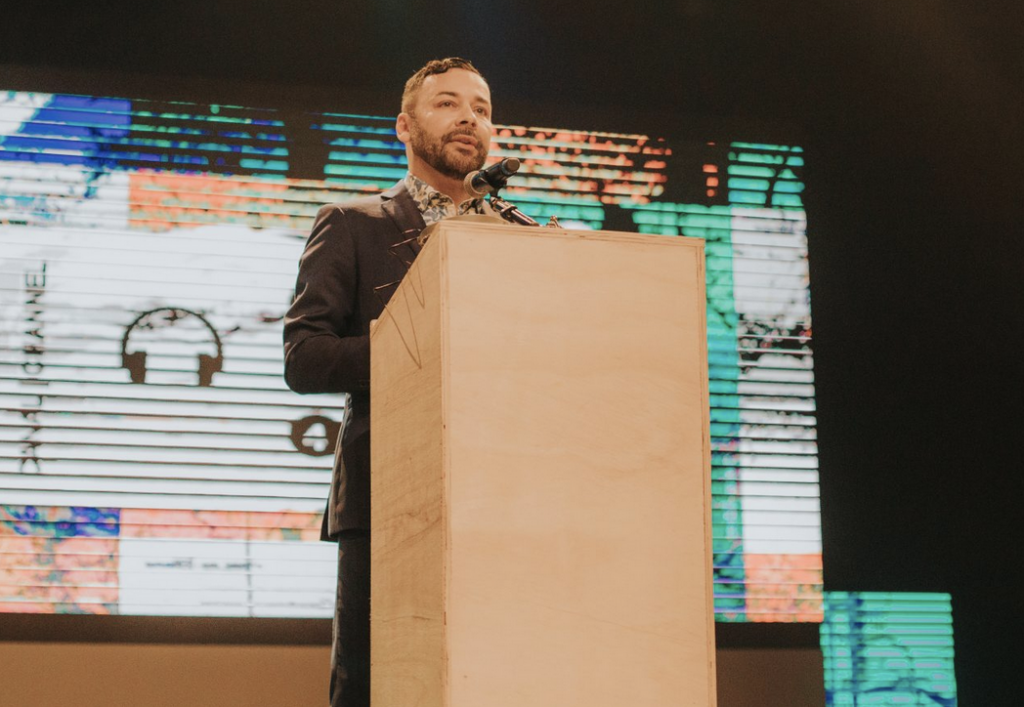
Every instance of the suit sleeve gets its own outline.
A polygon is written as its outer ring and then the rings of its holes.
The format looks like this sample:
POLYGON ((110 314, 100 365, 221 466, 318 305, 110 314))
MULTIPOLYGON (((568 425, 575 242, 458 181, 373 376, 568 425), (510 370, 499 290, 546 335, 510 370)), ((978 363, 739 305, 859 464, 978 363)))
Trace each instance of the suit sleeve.
POLYGON ((337 206, 325 206, 319 211, 300 261, 294 300, 284 320, 285 380, 290 389, 300 393, 332 393, 365 391, 369 389, 370 363, 368 332, 354 331, 353 317, 357 316, 357 280, 356 246, 348 227, 348 219, 343 209, 337 206))

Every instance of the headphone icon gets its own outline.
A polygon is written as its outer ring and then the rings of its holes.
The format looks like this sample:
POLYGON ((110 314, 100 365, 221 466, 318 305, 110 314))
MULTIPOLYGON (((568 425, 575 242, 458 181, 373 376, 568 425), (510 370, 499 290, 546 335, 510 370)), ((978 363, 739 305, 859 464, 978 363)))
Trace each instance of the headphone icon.
POLYGON ((152 321, 145 321, 157 313, 166 313, 161 319, 161 325, 172 326, 178 321, 190 317, 198 319, 210 332, 216 347, 216 356, 198 353, 198 386, 203 387, 211 387, 214 373, 222 371, 223 361, 223 348, 221 340, 216 331, 203 315, 187 309, 165 307, 142 312, 126 329, 121 341, 122 367, 129 371, 132 383, 144 384, 147 372, 146 363, 147 352, 143 350, 135 351, 128 351, 129 339, 133 329, 156 329, 152 321))

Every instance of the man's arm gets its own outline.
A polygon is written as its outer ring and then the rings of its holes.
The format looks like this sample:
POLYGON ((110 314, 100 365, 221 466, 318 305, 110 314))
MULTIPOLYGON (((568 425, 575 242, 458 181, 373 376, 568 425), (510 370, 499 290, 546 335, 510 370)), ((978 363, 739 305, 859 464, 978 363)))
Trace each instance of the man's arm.
POLYGON ((291 389, 300 393, 355 392, 369 390, 369 332, 353 330, 353 317, 357 317, 357 268, 355 247, 345 212, 339 206, 325 206, 319 211, 300 262, 295 297, 284 322, 285 381, 291 389))

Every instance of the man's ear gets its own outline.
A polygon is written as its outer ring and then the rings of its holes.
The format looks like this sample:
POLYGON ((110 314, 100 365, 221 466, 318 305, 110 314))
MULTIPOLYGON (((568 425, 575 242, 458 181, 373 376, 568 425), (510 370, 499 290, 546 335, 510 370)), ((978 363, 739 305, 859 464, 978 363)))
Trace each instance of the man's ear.
POLYGON ((410 126, 411 118, 407 113, 403 112, 397 116, 395 129, 398 139, 405 144, 409 144, 410 134, 410 126))

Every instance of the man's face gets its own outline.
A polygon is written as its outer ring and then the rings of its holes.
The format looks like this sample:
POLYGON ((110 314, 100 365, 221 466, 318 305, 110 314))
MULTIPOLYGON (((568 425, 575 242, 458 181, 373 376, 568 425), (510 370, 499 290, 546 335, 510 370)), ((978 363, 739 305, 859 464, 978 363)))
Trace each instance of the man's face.
POLYGON ((443 176, 454 179, 463 179, 469 172, 482 168, 487 156, 492 132, 490 93, 487 84, 478 74, 462 69, 453 69, 444 73, 427 76, 416 95, 415 106, 411 114, 400 114, 397 126, 399 138, 411 148, 413 158, 420 160, 443 176))

